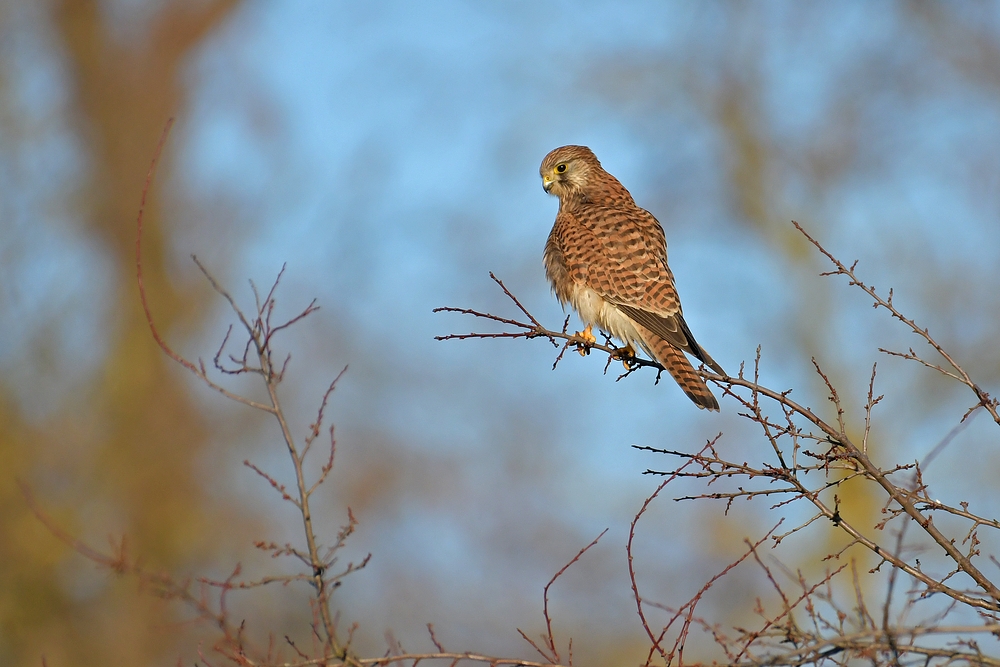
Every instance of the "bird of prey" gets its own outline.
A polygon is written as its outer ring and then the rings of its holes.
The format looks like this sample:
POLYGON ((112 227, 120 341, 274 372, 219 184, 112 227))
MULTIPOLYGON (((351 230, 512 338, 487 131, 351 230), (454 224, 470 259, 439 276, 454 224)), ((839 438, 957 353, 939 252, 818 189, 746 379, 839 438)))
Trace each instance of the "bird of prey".
POLYGON ((635 343, 667 370, 679 386, 699 408, 719 411, 719 403, 685 355, 689 354, 722 376, 726 373, 693 338, 685 321, 671 271, 667 263, 667 245, 662 227, 652 214, 636 205, 628 190, 612 175, 603 169, 595 154, 587 147, 570 145, 554 149, 543 160, 540 169, 544 191, 559 198, 559 209, 544 251, 545 272, 561 305, 570 304, 586 326, 580 337, 590 343, 596 342, 591 330, 595 325, 625 343, 629 349, 635 343))

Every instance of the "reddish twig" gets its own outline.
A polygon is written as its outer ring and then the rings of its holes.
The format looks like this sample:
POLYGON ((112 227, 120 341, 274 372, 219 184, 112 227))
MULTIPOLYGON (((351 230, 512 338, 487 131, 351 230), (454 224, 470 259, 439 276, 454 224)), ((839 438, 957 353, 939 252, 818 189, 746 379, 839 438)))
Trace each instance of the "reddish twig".
MULTIPOLYGON (((518 633, 544 658, 554 663, 561 663, 561 658, 555 642, 552 626, 552 621, 549 611, 549 588, 574 564, 609 531, 606 527, 594 540, 584 547, 552 577, 543 589, 543 615, 546 626, 546 634, 542 638, 549 652, 548 654, 534 641, 527 636, 522 630, 518 629, 518 633)), ((572 640, 570 639, 569 651, 572 655, 572 640)), ((572 666, 571 656, 567 665, 572 666)))

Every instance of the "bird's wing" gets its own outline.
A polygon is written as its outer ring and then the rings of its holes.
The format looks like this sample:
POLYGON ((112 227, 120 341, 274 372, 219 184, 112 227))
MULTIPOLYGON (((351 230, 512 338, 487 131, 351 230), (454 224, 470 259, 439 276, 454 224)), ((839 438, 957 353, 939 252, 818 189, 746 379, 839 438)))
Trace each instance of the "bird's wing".
POLYGON ((572 216, 574 224, 565 224, 576 233, 562 246, 568 266, 585 266, 586 283, 606 300, 620 309, 626 316, 676 347, 691 354, 722 374, 722 369, 697 343, 684 320, 672 273, 667 264, 666 240, 661 226, 652 214, 638 207, 611 207, 591 205, 561 214, 572 216))

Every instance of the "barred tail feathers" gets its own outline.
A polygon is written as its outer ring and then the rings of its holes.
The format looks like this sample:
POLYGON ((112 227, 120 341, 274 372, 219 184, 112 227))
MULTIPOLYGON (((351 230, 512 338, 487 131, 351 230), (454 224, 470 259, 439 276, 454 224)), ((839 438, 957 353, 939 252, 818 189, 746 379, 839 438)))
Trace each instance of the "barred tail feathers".
POLYGON ((641 326, 637 326, 639 333, 643 336, 646 348, 651 352, 654 357, 668 372, 688 397, 701 409, 707 409, 711 411, 719 411, 719 403, 704 381, 695 370, 683 351, 641 326))

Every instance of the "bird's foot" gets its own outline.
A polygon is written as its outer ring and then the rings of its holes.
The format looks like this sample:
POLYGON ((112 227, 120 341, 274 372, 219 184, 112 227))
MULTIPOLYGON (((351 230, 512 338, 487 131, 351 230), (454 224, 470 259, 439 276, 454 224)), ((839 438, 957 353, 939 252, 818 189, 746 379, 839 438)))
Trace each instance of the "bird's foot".
POLYGON ((635 350, 630 344, 626 344, 625 346, 616 350, 612 354, 612 356, 622 361, 626 371, 633 371, 637 366, 636 361, 636 354, 635 350))
POLYGON ((588 324, 582 332, 576 332, 575 337, 581 339, 581 342, 577 342, 577 350, 583 357, 590 353, 591 346, 596 343, 596 338, 592 332, 592 325, 588 324))

